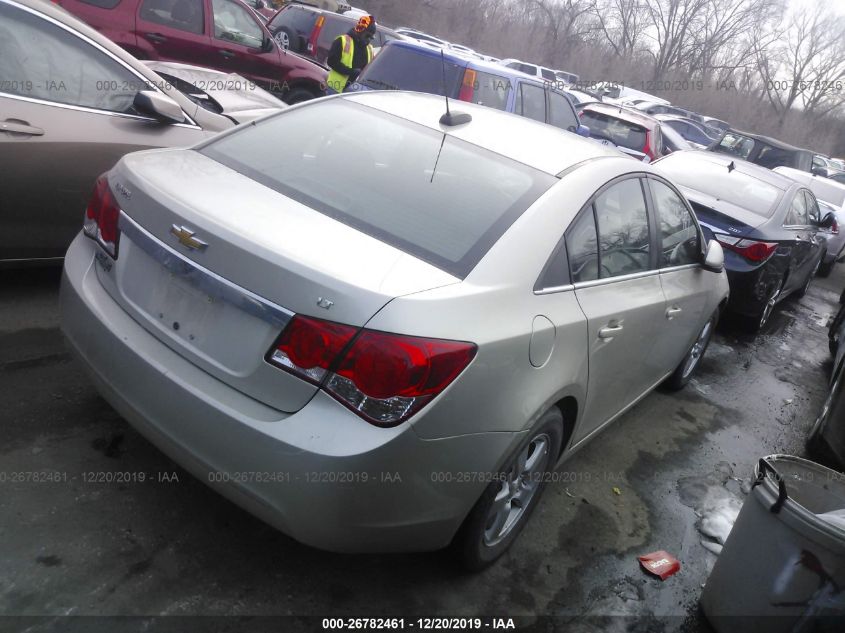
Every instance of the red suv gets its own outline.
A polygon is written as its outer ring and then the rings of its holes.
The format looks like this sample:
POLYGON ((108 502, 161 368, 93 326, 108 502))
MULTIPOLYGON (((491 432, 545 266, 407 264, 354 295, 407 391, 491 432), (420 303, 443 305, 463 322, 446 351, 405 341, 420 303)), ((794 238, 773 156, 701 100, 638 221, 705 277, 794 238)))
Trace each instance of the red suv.
POLYGON ((83 20, 140 59, 181 62, 239 74, 281 97, 288 103, 294 103, 322 95, 327 77, 326 68, 292 52, 280 49, 261 20, 252 9, 238 0, 56 0, 62 7, 83 20))

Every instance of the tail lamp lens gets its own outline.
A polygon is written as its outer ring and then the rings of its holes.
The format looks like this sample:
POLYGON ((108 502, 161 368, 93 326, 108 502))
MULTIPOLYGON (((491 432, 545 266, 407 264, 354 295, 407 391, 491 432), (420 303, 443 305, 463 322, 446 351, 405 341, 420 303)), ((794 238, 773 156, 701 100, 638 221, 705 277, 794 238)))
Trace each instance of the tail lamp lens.
POLYGON ((113 259, 117 259, 117 252, 120 234, 118 225, 120 210, 111 192, 106 175, 102 175, 97 180, 90 200, 86 209, 83 225, 83 231, 85 235, 95 240, 113 259))
POLYGON ((455 380, 475 356, 478 347, 471 343, 399 335, 363 329, 356 337, 357 328, 296 315, 285 329, 276 347, 267 358, 270 362, 305 379, 318 384, 328 393, 370 423, 381 426, 395 426, 412 416, 455 380))
POLYGON ((719 233, 714 235, 718 242, 728 249, 738 253, 750 260, 756 262, 761 262, 765 261, 771 257, 777 249, 778 244, 774 243, 744 239, 729 235, 719 233))
POLYGON ((462 83, 459 94, 459 100, 467 102, 472 102, 475 93, 477 77, 477 72, 471 69, 466 69, 464 73, 462 83))

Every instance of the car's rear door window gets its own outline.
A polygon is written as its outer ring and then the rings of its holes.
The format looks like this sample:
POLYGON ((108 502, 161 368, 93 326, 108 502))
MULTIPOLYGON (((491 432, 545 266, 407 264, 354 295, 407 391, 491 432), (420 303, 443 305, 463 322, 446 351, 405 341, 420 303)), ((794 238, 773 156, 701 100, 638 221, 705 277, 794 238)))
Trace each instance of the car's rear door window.
POLYGON ((640 178, 629 178, 611 186, 597 197, 594 204, 599 238, 599 278, 612 277, 645 271, 650 268, 650 240, 647 209, 640 178))
POLYGON ((573 283, 577 283, 599 279, 598 240, 593 206, 591 205, 582 212, 568 230, 566 234, 566 249, 569 258, 570 276, 573 283))
POLYGON ((395 44, 386 47, 362 72, 358 79, 359 83, 373 89, 408 90, 440 95, 444 95, 444 65, 445 67, 445 83, 449 97, 457 98, 463 76, 463 66, 448 60, 443 63, 439 54, 430 55, 425 52, 395 44))
POLYGON ((515 110, 515 113, 540 122, 546 122, 546 103, 545 91, 542 87, 527 83, 520 82, 518 86, 518 97, 515 110))
POLYGON ((748 158, 754 148, 754 140, 745 136, 730 132, 725 133, 715 149, 723 153, 727 153, 738 157, 744 159, 748 158))
POLYGON ((553 91, 549 91, 549 123, 564 130, 573 131, 577 130, 579 123, 573 107, 568 99, 560 93, 553 91))
POLYGON ((264 33, 251 12, 243 6, 231 0, 212 0, 214 31, 215 38, 231 42, 252 48, 261 48, 264 38, 264 33))
POLYGON ((661 243, 660 266, 664 268, 698 263, 700 256, 699 233, 692 215, 680 195, 663 182, 652 178, 648 180, 657 216, 661 243))
POLYGON ((47 20, 8 4, 0 4, 0 92, 54 103, 93 109, 111 113, 135 113, 133 103, 136 92, 149 88, 148 84, 125 67, 81 38, 47 20))
POLYGON ((556 181, 555 177, 451 136, 347 100, 328 100, 305 108, 295 109, 212 140, 198 150, 205 155, 313 209, 462 278, 530 205, 556 181))
POLYGON ((140 10, 140 18, 144 20, 179 30, 201 35, 204 31, 204 9, 202 0, 143 0, 140 10))

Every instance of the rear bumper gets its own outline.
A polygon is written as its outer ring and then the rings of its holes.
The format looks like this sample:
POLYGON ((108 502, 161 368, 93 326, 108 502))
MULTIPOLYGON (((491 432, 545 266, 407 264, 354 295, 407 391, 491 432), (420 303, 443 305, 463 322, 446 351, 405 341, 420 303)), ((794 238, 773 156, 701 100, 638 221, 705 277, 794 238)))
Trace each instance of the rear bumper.
POLYGON ((98 246, 79 235, 66 255, 60 299, 62 328, 73 350, 87 367, 100 393, 143 435, 192 474, 241 507, 303 543, 328 550, 348 552, 434 550, 447 545, 485 486, 484 478, 465 474, 493 472, 519 437, 512 433, 486 433, 423 441, 407 423, 393 429, 380 429, 366 423, 321 391, 295 415, 278 412, 228 386, 173 352, 131 318, 104 290, 96 275, 94 254, 98 246))
POLYGON ((730 288, 730 296, 728 307, 731 312, 751 317, 760 316, 771 292, 779 281, 779 276, 770 274, 765 265, 754 269, 740 271, 736 270, 726 269, 730 288))

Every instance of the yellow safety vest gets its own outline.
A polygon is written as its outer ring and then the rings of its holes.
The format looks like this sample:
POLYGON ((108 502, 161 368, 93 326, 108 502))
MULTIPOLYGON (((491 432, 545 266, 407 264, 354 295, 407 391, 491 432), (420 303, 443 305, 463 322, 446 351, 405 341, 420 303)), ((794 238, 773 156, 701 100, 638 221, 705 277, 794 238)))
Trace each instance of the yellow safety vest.
MULTIPOLYGON (((342 42, 341 63, 347 67, 352 68, 354 56, 354 42, 351 36, 345 34, 338 36, 342 42)), ((333 90, 342 93, 348 81, 348 76, 342 74, 332 69, 327 77, 327 86, 333 90)), ((367 44, 367 64, 372 61, 374 53, 372 45, 367 44)))

